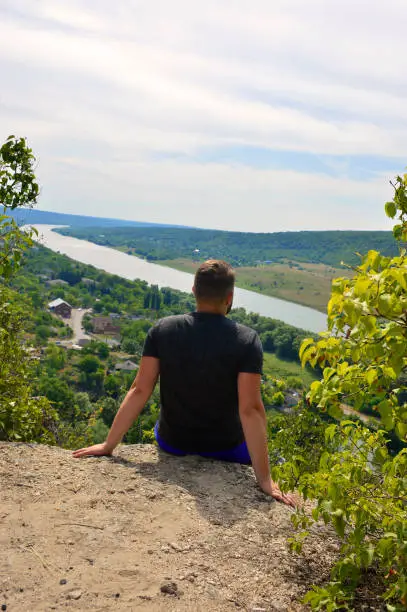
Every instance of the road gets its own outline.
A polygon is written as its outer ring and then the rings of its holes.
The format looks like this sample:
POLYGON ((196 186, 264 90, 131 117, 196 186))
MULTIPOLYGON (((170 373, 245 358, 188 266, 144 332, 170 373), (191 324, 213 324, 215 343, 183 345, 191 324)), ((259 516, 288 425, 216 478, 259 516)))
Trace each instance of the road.
POLYGON ((73 338, 69 341, 75 344, 79 344, 79 340, 84 339, 92 340, 91 338, 83 329, 82 324, 84 316, 91 311, 88 309, 72 309, 71 318, 66 320, 66 323, 72 328, 73 332, 73 338))

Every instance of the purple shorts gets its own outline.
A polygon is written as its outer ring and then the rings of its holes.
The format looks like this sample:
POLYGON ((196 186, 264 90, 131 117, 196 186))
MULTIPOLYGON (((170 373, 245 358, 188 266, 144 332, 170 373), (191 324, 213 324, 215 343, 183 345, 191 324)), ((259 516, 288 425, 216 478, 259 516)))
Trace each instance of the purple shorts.
POLYGON ((186 452, 175 448, 165 442, 158 433, 158 422, 157 422, 154 429, 155 438, 160 448, 164 451, 171 454, 179 456, 194 455, 198 455, 207 458, 217 459, 223 461, 238 463, 249 465, 251 464, 251 459, 247 447, 246 442, 244 442, 238 446, 232 449, 222 451, 210 452, 186 452))

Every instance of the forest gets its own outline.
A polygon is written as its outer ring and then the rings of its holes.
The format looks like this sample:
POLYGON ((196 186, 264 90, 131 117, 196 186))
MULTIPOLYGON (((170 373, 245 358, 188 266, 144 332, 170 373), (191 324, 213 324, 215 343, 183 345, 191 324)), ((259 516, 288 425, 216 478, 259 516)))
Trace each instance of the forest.
POLYGON ((150 261, 161 261, 185 258, 196 261, 202 261, 212 258, 224 259, 236 267, 256 265, 291 260, 298 262, 321 263, 338 268, 343 261, 352 266, 360 260, 355 253, 363 253, 370 249, 380 250, 384 255, 391 256, 397 254, 397 243, 391 232, 379 231, 312 231, 265 233, 228 232, 217 230, 178 228, 161 228, 109 227, 108 231, 102 227, 74 227, 58 229, 60 233, 88 240, 103 245, 121 249, 130 254, 138 255, 150 261))

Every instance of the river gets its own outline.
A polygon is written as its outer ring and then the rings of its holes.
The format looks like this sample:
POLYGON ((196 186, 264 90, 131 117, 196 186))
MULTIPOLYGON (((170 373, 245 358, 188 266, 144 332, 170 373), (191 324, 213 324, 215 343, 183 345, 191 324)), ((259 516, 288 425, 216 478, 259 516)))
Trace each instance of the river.
MULTIPOLYGON (((64 236, 52 231, 56 226, 46 225, 35 226, 39 233, 38 241, 52 250, 68 256, 73 259, 130 280, 140 279, 160 287, 168 287, 190 293, 193 282, 193 275, 164 266, 152 263, 140 258, 106 247, 72 237, 64 236)), ((326 316, 316 310, 290 302, 238 288, 235 291, 234 307, 243 307, 248 311, 283 321, 288 324, 314 332, 319 332, 326 329, 326 316)))

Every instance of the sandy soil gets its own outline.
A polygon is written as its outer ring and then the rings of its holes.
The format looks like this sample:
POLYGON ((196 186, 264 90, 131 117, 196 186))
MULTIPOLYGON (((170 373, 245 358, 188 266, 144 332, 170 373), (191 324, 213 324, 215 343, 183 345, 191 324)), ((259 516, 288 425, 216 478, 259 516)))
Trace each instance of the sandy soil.
POLYGON ((0 443, 0 471, 1 493, 0 518, 0 602, 9 612, 63 610, 131 611, 135 610, 204 612, 253 611, 296 611, 306 609, 298 601, 311 584, 325 581, 338 546, 335 538, 318 526, 302 556, 293 555, 287 550, 286 539, 291 532, 290 509, 264 496, 256 487, 251 468, 189 457, 180 459, 163 454, 151 445, 121 446, 115 458, 74 460, 69 452, 58 448, 24 444, 0 443))

